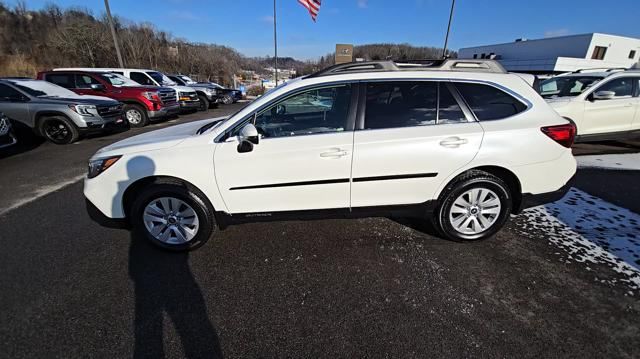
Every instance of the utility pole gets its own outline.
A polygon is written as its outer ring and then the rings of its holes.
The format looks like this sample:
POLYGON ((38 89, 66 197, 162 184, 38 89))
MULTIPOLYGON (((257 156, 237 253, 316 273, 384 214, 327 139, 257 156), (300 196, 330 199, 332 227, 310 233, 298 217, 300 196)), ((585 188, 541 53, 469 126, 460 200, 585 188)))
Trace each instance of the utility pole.
POLYGON ((444 46, 442 55, 443 59, 447 57, 447 52, 448 40, 451 26, 454 10, 455 4, 455 0, 452 0, 451 8, 450 13, 447 31, 446 34, 444 46))
POLYGON ((106 12, 110 27, 115 47, 119 64, 121 68, 124 68, 124 64, 119 45, 113 21, 110 10, 109 2, 108 0, 104 0, 106 12))
POLYGON ((275 59, 274 63, 275 71, 275 85, 278 86, 278 63, 277 42, 277 34, 276 5, 276 0, 274 0, 273 3, 274 31, 274 39, 275 59))

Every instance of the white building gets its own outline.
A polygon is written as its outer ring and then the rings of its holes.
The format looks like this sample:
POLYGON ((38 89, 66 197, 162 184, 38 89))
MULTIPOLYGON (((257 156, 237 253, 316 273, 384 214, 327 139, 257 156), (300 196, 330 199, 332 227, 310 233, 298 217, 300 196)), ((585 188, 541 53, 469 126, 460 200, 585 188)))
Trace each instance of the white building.
POLYGON ((463 48, 459 50, 458 56, 465 59, 478 58, 492 58, 498 60, 508 71, 517 72, 544 73, 558 73, 590 68, 614 68, 621 67, 628 68, 640 61, 640 39, 620 36, 596 33, 531 40, 521 39, 509 43, 463 48))

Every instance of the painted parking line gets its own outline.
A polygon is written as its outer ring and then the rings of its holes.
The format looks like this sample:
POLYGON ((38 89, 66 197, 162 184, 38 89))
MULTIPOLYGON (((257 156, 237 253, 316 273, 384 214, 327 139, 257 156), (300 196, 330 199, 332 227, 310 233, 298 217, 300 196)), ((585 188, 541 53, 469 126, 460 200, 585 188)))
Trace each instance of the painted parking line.
POLYGON ((70 179, 55 184, 44 186, 38 188, 32 193, 28 197, 20 198, 16 200, 11 203, 6 207, 0 209, 0 216, 6 214, 15 209, 32 202, 49 194, 64 188, 68 186, 78 182, 84 179, 85 175, 83 174, 70 179))
POLYGON ((529 209, 523 212, 526 220, 517 222, 523 234, 540 234, 564 251, 567 255, 569 260, 585 263, 590 271, 589 264, 603 264, 621 274, 621 278, 609 280, 612 284, 622 283, 628 286, 631 294, 640 290, 640 215, 575 188, 572 188, 562 200, 554 203, 529 209))

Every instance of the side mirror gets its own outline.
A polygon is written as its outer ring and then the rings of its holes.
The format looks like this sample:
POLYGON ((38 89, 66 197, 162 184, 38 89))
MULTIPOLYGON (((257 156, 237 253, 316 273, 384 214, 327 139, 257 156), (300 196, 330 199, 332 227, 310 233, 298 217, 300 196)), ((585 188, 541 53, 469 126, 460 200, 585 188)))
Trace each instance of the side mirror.
POLYGON ((616 93, 612 91, 598 91, 593 94, 593 99, 596 100, 609 100, 615 97, 616 93))
POLYGON ((241 129, 238 135, 238 152, 244 153, 245 152, 249 152, 253 150, 253 146, 259 144, 259 134, 257 129, 252 123, 248 123, 241 129))
POLYGON ((105 86, 101 84, 91 84, 90 87, 92 90, 99 91, 103 91, 105 90, 105 86))

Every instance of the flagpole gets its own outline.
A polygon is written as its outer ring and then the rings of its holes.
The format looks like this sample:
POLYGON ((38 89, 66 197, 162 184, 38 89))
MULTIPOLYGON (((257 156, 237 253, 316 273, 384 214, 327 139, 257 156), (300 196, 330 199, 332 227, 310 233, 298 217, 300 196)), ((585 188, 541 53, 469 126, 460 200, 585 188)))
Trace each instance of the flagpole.
POLYGON ((447 31, 446 35, 445 40, 442 57, 446 59, 447 52, 447 48, 449 35, 452 21, 454 11, 455 1, 456 0, 452 0, 451 8, 450 13, 447 31))
POLYGON ((273 13, 274 21, 273 19, 274 29, 274 47, 275 57, 274 61, 275 73, 275 85, 278 86, 278 63, 277 42, 277 24, 276 15, 277 17, 276 10, 276 0, 274 0, 273 3, 273 13))

